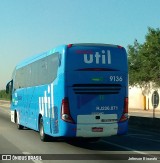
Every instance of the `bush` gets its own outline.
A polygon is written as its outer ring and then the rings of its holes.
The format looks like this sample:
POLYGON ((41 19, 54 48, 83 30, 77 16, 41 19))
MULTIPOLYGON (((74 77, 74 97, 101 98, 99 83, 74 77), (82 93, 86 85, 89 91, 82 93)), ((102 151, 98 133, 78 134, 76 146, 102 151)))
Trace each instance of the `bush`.
POLYGON ((10 100, 10 94, 6 94, 6 91, 4 90, 0 90, 0 99, 9 100, 10 100))

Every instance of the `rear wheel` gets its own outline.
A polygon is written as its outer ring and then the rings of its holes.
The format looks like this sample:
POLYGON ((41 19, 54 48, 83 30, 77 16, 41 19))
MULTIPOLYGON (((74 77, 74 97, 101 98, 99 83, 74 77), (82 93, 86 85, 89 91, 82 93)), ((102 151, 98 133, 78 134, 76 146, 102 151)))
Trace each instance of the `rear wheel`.
POLYGON ((42 140, 43 142, 47 141, 48 137, 49 136, 45 134, 44 129, 43 118, 41 117, 39 121, 39 130, 41 142, 42 140))

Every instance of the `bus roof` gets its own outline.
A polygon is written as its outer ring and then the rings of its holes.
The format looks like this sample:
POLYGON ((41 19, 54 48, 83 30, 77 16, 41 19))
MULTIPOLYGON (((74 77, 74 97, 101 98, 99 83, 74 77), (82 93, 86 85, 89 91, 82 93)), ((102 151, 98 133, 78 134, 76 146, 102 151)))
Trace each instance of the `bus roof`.
POLYGON ((69 47, 80 46, 100 46, 119 48, 123 48, 122 46, 110 44, 96 43, 73 43, 75 44, 71 44, 58 46, 54 48, 52 48, 52 49, 42 53, 40 53, 36 55, 34 55, 22 61, 16 65, 16 69, 18 69, 25 66, 38 60, 44 58, 44 57, 52 54, 60 50, 61 48, 61 50, 65 48, 66 47, 71 48, 69 47))
POLYGON ((76 43, 74 44, 68 44, 68 46, 102 46, 113 47, 117 48, 115 47, 120 48, 124 48, 122 46, 118 45, 110 44, 96 43, 76 43))

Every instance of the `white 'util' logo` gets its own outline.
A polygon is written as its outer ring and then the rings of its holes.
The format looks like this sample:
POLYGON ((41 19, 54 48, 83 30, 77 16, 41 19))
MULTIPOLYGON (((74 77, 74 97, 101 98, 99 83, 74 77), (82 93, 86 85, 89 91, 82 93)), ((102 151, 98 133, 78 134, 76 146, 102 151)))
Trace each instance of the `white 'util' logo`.
POLYGON ((84 62, 88 64, 90 64, 94 62, 95 59, 95 63, 98 64, 102 63, 103 64, 107 64, 105 63, 110 64, 111 64, 111 55, 110 50, 107 50, 107 54, 106 55, 105 50, 102 50, 102 53, 101 56, 99 52, 96 52, 94 56, 94 54, 84 54, 84 62))

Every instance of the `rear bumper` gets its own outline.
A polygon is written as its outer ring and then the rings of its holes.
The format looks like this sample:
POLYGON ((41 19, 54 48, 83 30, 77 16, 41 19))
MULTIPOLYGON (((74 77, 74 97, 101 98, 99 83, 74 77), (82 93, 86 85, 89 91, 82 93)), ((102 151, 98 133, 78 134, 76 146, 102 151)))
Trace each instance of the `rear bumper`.
MULTIPOLYGON (((65 125, 60 129, 60 133, 56 136, 72 137, 106 137, 116 135, 122 135, 127 133, 128 129, 128 121, 123 121, 125 122, 118 123, 114 123, 96 124, 78 124, 64 123, 65 125), (103 129, 98 131, 93 131, 94 128, 101 129, 103 129)), ((53 135, 55 136, 57 135, 53 135)))
POLYGON ((86 125, 82 124, 77 124, 77 128, 76 135, 78 137, 105 137, 115 135, 117 135, 118 128, 118 124, 116 123, 112 123, 108 124, 87 124, 89 125, 85 124, 86 125), (93 129, 97 129, 100 131, 93 131, 93 129))

